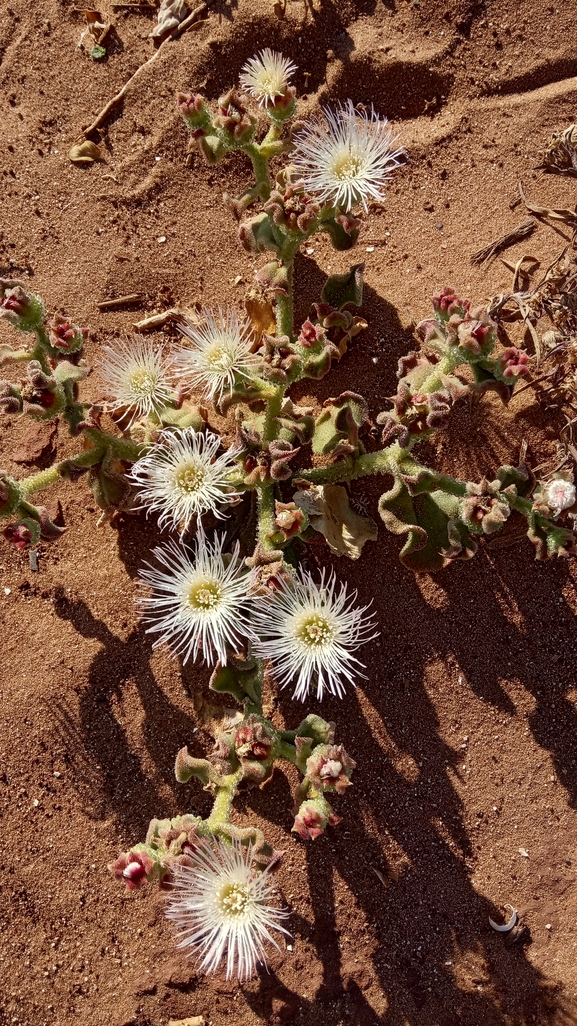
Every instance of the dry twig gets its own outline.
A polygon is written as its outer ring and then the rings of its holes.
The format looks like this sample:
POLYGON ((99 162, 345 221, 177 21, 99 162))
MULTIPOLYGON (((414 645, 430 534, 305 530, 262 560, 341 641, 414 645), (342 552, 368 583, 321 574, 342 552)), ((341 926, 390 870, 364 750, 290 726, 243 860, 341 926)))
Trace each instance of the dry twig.
POLYGON ((536 222, 531 218, 518 226, 514 229, 478 251, 471 256, 471 263, 475 265, 481 265, 497 255, 501 252, 532 234, 536 226, 536 222))
POLYGON ((207 11, 210 0, 203 2, 166 37, 152 56, 139 67, 119 91, 102 109, 90 125, 83 129, 83 135, 87 138, 99 128, 113 110, 120 105, 129 87, 142 72, 146 68, 155 60, 169 42, 176 39, 184 32, 198 22, 207 11))

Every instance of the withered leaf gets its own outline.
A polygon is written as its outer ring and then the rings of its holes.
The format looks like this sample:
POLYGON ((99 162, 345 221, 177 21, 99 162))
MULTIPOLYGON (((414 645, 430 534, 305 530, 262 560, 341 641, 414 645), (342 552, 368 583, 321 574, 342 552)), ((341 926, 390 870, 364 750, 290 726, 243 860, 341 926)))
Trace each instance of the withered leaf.
POLYGON ((305 491, 297 491, 293 497, 295 503, 307 513, 312 527, 324 536, 332 552, 337 555, 343 555, 353 560, 360 558, 362 548, 366 541, 376 541, 378 534, 377 526, 372 519, 360 516, 351 509, 346 489, 341 485, 313 486, 305 491))
POLYGON ((85 140, 74 144, 69 151, 68 156, 70 161, 77 164, 89 164, 102 159, 101 150, 97 145, 89 140, 85 140))

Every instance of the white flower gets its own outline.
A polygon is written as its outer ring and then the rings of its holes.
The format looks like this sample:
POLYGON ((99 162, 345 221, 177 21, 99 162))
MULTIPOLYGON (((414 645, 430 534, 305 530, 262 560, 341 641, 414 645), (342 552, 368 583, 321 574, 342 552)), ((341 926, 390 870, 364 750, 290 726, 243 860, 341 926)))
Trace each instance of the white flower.
POLYGON ((238 652, 243 646, 244 639, 250 632, 246 618, 252 602, 247 592, 247 572, 237 544, 227 562, 223 557, 224 534, 214 540, 214 544, 209 543, 202 533, 197 536, 195 559, 191 559, 181 544, 171 540, 166 546, 152 550, 161 568, 157 568, 148 563, 140 573, 141 583, 152 588, 153 593, 139 596, 138 604, 143 611, 145 620, 151 623, 146 633, 155 633, 159 635, 154 647, 167 642, 176 654, 181 655, 184 662, 201 654, 209 665, 219 659, 223 665, 227 663, 227 646, 238 652))
POLYGON ((296 67, 291 61, 279 53, 266 48, 247 61, 241 70, 240 79, 241 87, 258 99, 261 106, 273 105, 276 98, 284 95, 290 78, 296 67))
POLYGON ((259 640, 252 646, 256 655, 271 660, 278 679, 282 686, 296 679, 295 698, 303 701, 315 679, 318 699, 322 699, 324 690, 341 697, 345 692, 343 678, 350 682, 357 672, 352 664, 362 665, 352 653, 362 644, 377 636, 374 622, 363 617, 368 607, 349 608, 356 597, 356 591, 349 597, 345 583, 338 590, 334 571, 329 572, 326 582, 324 569, 318 586, 309 574, 301 572, 300 578, 259 599, 252 621, 252 627, 259 640))
POLYGON ((169 379, 170 362, 164 355, 162 349, 155 350, 150 342, 141 341, 119 344, 117 348, 104 347, 104 358, 100 373, 112 397, 110 408, 114 410, 128 408, 132 415, 131 422, 138 418, 158 416, 171 400, 173 392, 169 379))
POLYGON ((242 450, 232 447, 219 457, 220 437, 210 432, 204 434, 187 427, 186 429, 166 431, 161 434, 160 439, 133 467, 128 477, 138 488, 141 507, 160 512, 159 523, 161 529, 168 523, 177 528, 182 521, 187 526, 195 515, 201 516, 210 509, 217 517, 222 518, 218 506, 237 500, 238 494, 229 482, 236 465, 234 461, 242 450))
POLYGON ((552 508, 555 516, 559 516, 560 512, 569 508, 574 505, 576 498, 576 489, 574 484, 562 478, 551 480, 546 491, 547 504, 552 508))
POLYGON ((250 378, 262 361, 250 351, 254 342, 251 320, 248 316, 240 317, 235 309, 218 307, 217 314, 203 306, 202 313, 206 323, 198 327, 190 322, 180 328, 181 332, 195 344, 190 348, 181 348, 175 352, 175 364, 188 384, 203 386, 206 398, 219 404, 225 392, 232 393, 236 376, 250 378))
POLYGON ((295 146, 291 159, 299 177, 304 180, 306 190, 318 196, 320 200, 348 212, 355 205, 361 203, 367 210, 367 200, 383 200, 383 187, 400 162, 403 149, 393 149, 395 138, 386 119, 382 119, 372 110, 361 115, 355 110, 352 100, 334 110, 324 110, 325 121, 312 121, 296 134, 294 140, 295 146))
POLYGON ((240 842, 234 840, 231 846, 220 839, 214 839, 212 843, 204 842, 191 852, 192 865, 176 864, 174 871, 174 883, 166 914, 175 923, 182 939, 178 947, 195 949, 200 958, 200 971, 214 972, 225 955, 227 963, 226 979, 237 977, 242 983, 253 975, 257 961, 267 962, 262 942, 269 941, 278 949, 278 945, 270 930, 288 933, 279 923, 288 914, 268 904, 274 888, 269 869, 259 871, 254 868, 252 848, 242 848, 240 842))

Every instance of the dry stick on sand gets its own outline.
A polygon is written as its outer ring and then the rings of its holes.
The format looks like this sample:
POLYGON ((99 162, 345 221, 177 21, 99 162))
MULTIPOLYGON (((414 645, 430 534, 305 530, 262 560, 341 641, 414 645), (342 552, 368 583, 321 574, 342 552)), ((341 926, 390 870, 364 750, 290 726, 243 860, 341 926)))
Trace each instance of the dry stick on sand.
POLYGON ((112 299, 106 300, 97 303, 97 307, 101 311, 117 308, 124 305, 139 303, 143 300, 144 296, 140 293, 136 293, 112 299))
POLYGON ((153 55, 141 65, 115 96, 105 105, 91 124, 83 130, 83 134, 86 139, 98 129, 112 111, 118 107, 122 101, 128 88, 140 74, 146 68, 156 59, 167 43, 178 38, 185 31, 199 21, 208 9, 208 2, 200 4, 187 18, 182 21, 160 45, 153 55))
POLYGON ((532 234, 536 226, 536 222, 532 219, 529 219, 487 246, 478 251, 471 256, 471 263, 475 265, 481 265, 507 248, 522 240, 532 234))

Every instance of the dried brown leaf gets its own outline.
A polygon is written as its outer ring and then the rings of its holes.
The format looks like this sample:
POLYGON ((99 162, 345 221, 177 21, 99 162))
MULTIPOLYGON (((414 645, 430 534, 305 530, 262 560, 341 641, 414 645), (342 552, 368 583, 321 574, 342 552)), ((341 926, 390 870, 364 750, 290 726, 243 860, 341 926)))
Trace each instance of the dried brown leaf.
POLYGON ((372 519, 360 516, 351 509, 346 489, 341 485, 312 486, 305 491, 299 491, 294 494, 293 498, 297 505, 307 513, 312 527, 324 536, 331 551, 337 555, 343 555, 353 560, 359 559, 365 541, 376 541, 378 534, 377 526, 372 519))

